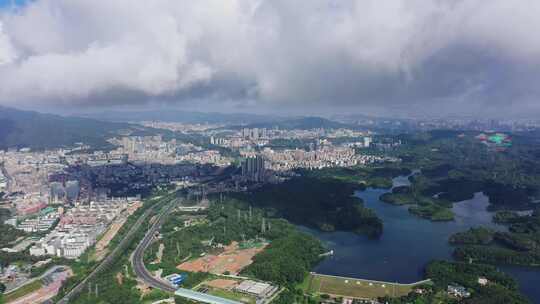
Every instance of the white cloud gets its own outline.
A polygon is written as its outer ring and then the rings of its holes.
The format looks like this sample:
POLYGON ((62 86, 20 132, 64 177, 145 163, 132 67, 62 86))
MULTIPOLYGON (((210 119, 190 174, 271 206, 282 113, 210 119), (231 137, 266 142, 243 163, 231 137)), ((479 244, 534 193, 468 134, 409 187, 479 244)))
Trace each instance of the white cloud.
POLYGON ((12 62, 16 59, 16 55, 15 50, 13 47, 9 38, 4 32, 2 23, 0 21, 0 66, 3 65, 8 64, 12 62))
POLYGON ((465 95, 476 103, 499 102, 510 97, 527 98, 527 103, 540 93, 534 86, 540 75, 540 38, 534 31, 540 11, 540 2, 517 0, 438 0, 344 1, 316 0, 294 1, 203 0, 193 1, 164 0, 144 1, 120 0, 97 1, 83 0, 37 0, 18 10, 10 10, 0 14, 0 64, 0 103, 14 102, 39 103, 51 102, 68 104, 93 103, 95 98, 116 90, 130 92, 143 98, 190 99, 191 95, 250 100, 261 103, 366 104, 394 104, 462 100, 465 95))

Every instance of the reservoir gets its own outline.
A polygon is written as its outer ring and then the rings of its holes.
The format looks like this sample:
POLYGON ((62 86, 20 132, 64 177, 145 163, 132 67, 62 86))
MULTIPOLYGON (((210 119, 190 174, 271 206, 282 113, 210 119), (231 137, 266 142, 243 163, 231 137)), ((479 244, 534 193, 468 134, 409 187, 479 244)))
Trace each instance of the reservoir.
MULTIPOLYGON (((369 188, 355 194, 363 200, 366 207, 373 209, 384 222, 384 231, 380 239, 374 240, 349 232, 321 232, 302 228, 322 240, 328 248, 334 250, 334 255, 325 259, 312 270, 317 273, 403 283, 412 283, 423 279, 423 269, 428 262, 435 259, 441 259, 452 260, 453 247, 448 243, 448 238, 454 233, 464 231, 472 227, 485 226, 500 230, 506 229, 492 222, 492 213, 485 210, 489 203, 487 197, 482 193, 476 193, 474 198, 454 204, 455 221, 449 222, 431 222, 408 213, 407 206, 396 206, 379 201, 379 196, 389 190, 369 188)), ((499 267, 516 279, 519 283, 521 291, 535 303, 540 304, 540 268, 516 267, 505 267, 499 267)), ((409 184, 407 177, 403 176, 394 179, 394 186, 405 185, 409 184)))

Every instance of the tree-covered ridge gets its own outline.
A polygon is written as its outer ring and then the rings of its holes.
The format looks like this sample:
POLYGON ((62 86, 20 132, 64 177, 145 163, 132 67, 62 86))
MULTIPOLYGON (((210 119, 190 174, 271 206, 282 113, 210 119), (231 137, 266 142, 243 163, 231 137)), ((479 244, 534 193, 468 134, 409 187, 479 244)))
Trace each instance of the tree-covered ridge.
POLYGON ((121 123, 105 122, 91 119, 74 117, 65 117, 56 115, 46 114, 28 111, 23 111, 4 107, 0 107, 0 150, 5 150, 9 148, 19 148, 28 147, 37 150, 64 147, 69 147, 81 142, 96 147, 105 147, 109 146, 106 140, 120 130, 130 128, 129 124, 121 123))
POLYGON ((385 202, 398 205, 410 205, 409 211, 414 214, 432 220, 453 220, 451 207, 453 203, 474 198, 475 193, 482 192, 488 197, 491 210, 526 210, 534 207, 534 202, 540 198, 540 148, 536 142, 530 138, 513 134, 514 145, 501 150, 486 146, 477 139, 478 132, 442 131, 420 132, 398 136, 402 145, 387 153, 401 159, 400 167, 420 170, 409 178, 411 186, 404 191, 385 193, 379 198, 385 202))
POLYGON ((27 234, 21 230, 19 230, 10 225, 4 224, 0 224, 0 249, 6 247, 12 242, 16 240, 18 238, 25 235, 27 234))
POLYGON ((279 215, 295 223, 325 231, 333 231, 337 230, 352 231, 374 237, 378 237, 382 232, 383 226, 382 222, 372 210, 364 207, 361 200, 353 195, 355 190, 359 188, 357 184, 335 179, 324 178, 301 177, 292 179, 280 184, 272 184, 266 185, 252 193, 240 195, 246 200, 260 207, 276 210, 279 215))
POLYGON ((393 184, 392 179, 399 176, 406 176, 412 173, 411 169, 392 164, 389 164, 382 167, 335 168, 309 171, 302 171, 302 175, 320 178, 329 178, 357 184, 360 191, 368 187, 388 189, 393 188, 390 192, 382 194, 379 200, 396 205, 410 205, 409 210, 412 214, 434 221, 450 221, 454 219, 454 215, 450 209, 452 205, 450 201, 431 195, 424 194, 422 191, 424 189, 423 184, 429 180, 417 173, 409 178, 412 182, 412 186, 401 186, 392 188, 393 184))
POLYGON ((360 189, 363 189, 367 187, 380 188, 388 189, 392 187, 392 179, 399 176, 408 175, 412 172, 407 168, 402 168, 389 164, 379 167, 364 167, 342 168, 326 168, 318 170, 299 170, 300 174, 307 177, 324 178, 336 179, 356 184, 359 184, 360 189))
POLYGON ((456 233, 450 237, 449 242, 455 245, 474 245, 478 244, 485 245, 489 244, 493 241, 495 233, 493 230, 481 227, 477 228, 472 228, 465 232, 456 233))
POLYGON ((319 241, 310 236, 300 233, 293 233, 293 234, 276 239, 262 252, 255 256, 254 263, 245 270, 244 274, 251 275, 263 280, 274 282, 279 284, 292 286, 303 281, 305 277, 314 265, 320 260, 319 256, 322 248, 319 241))
POLYGON ((450 238, 450 242, 454 244, 461 245, 455 249, 454 256, 459 260, 467 261, 470 260, 493 264, 506 264, 519 265, 540 266, 540 213, 537 209, 533 214, 520 216, 516 213, 507 211, 499 212, 495 215, 494 220, 509 225, 508 232, 500 231, 496 232, 485 228, 479 228, 456 234, 450 238))
POLYGON ((479 132, 431 131, 432 132, 410 134, 401 137, 403 145, 392 153, 403 160, 402 166, 421 170, 421 174, 416 176, 420 192, 427 196, 438 194, 439 198, 454 202, 472 198, 475 192, 484 192, 489 198, 492 209, 526 209, 531 207, 531 202, 540 196, 540 148, 534 138, 512 134, 513 145, 502 150, 494 149, 483 144, 476 138, 479 132))
POLYGON ((478 281, 478 277, 484 277, 489 281, 500 285, 510 290, 517 290, 518 287, 516 282, 511 277, 492 266, 487 265, 442 261, 435 261, 427 265, 426 270, 426 277, 431 278, 438 287, 445 288, 451 284, 459 284, 469 288, 477 289, 481 287, 478 281))
POLYGON ((455 304, 461 303, 470 304, 525 304, 530 302, 524 296, 519 293, 517 283, 509 276, 499 271, 494 267, 486 265, 464 263, 443 261, 433 261, 426 267, 425 276, 433 281, 433 286, 425 285, 423 293, 412 292, 408 295, 404 297, 396 299, 385 298, 382 303, 397 304, 413 303, 418 304, 438 303, 455 304), (465 287, 471 294, 471 297, 462 299, 451 296, 446 293, 448 285, 457 285, 465 287), (487 279, 487 283, 483 286, 479 281, 480 278, 487 279))

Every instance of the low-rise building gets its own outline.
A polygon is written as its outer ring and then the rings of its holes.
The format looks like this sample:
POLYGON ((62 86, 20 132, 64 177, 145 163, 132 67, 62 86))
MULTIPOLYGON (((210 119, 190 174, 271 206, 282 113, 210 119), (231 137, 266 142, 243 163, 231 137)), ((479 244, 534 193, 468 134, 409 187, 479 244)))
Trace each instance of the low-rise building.
POLYGON ((22 230, 29 233, 36 232, 42 232, 47 231, 52 228, 52 227, 59 219, 59 214, 56 212, 51 212, 33 219, 27 219, 22 222, 16 226, 17 229, 22 230))
POLYGON ((62 257, 70 259, 78 258, 86 249, 95 244, 97 237, 104 232, 109 225, 119 216, 125 216, 134 210, 130 206, 134 204, 138 206, 141 202, 131 199, 108 199, 103 201, 93 202, 83 205, 78 205, 66 211, 61 216, 58 225, 49 233, 30 248, 30 254, 36 256, 48 255, 62 257))
POLYGON ((487 278, 483 277, 479 277, 478 279, 478 283, 482 286, 486 286, 489 282, 489 280, 487 278))
POLYGON ((258 282, 251 280, 245 280, 235 287, 236 291, 254 296, 258 298, 265 298, 269 297, 277 291, 277 287, 269 284, 268 283, 258 282))
POLYGON ((448 284, 447 291, 449 295, 461 298, 467 298, 471 296, 470 292, 464 287, 460 285, 452 284, 454 285, 449 285, 448 284))

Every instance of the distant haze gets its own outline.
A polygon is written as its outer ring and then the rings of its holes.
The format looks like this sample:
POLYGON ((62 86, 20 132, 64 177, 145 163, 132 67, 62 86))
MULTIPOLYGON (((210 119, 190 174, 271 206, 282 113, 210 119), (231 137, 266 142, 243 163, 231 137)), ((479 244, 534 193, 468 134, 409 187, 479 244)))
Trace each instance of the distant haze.
POLYGON ((144 1, 122 0, 93 1, 89 0, 38 0, 29 2, 15 1, 0 8, 0 105, 41 109, 52 108, 75 111, 89 108, 166 106, 213 111, 237 109, 262 112, 360 112, 438 115, 442 113, 499 116, 537 115, 540 111, 540 35, 536 32, 540 25, 540 0, 360 0, 356 1, 288 0, 254 1, 232 0, 202 0, 192 1, 162 0, 144 1))

